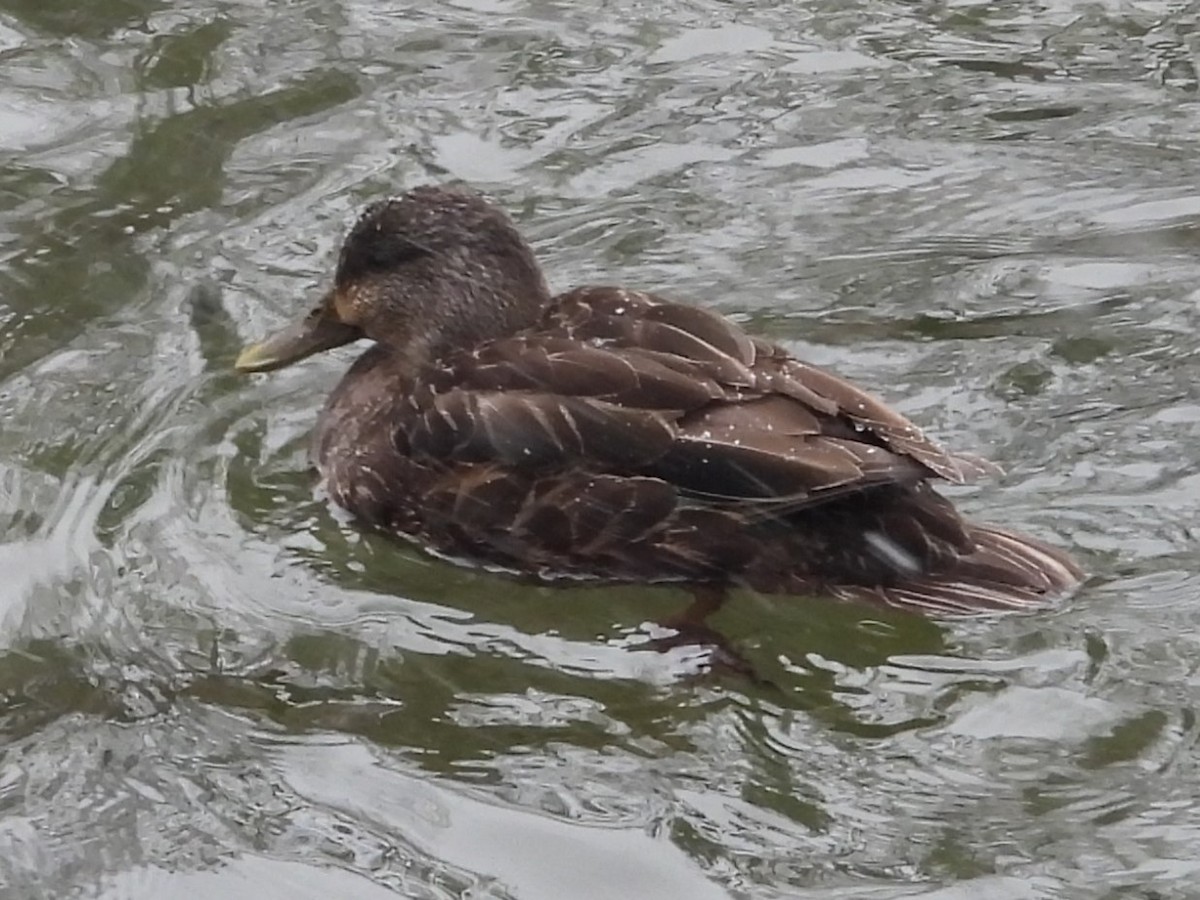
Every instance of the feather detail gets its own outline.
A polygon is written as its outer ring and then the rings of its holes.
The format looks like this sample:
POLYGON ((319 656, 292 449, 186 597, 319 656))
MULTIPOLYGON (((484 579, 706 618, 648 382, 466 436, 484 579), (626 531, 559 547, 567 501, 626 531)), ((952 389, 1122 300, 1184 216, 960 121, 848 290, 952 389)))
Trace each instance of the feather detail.
POLYGON ((528 572, 629 581, 724 581, 770 592, 813 592, 943 616, 1036 608, 1069 590, 1083 575, 1065 554, 1023 536, 966 522, 932 487, 939 479, 958 484, 995 470, 981 459, 949 453, 881 400, 710 312, 619 288, 588 287, 556 297, 533 328, 454 351, 412 375, 384 351, 371 351, 335 392, 319 426, 318 460, 336 500, 370 521, 416 536, 433 548, 528 572), (372 416, 355 418, 370 400, 372 416))

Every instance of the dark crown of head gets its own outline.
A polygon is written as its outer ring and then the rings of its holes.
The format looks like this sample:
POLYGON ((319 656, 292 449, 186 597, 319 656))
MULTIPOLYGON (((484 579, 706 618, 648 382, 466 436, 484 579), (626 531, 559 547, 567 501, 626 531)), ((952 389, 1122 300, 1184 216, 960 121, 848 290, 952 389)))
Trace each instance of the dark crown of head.
POLYGON ((345 239, 339 260, 338 281, 354 280, 377 272, 387 271, 414 260, 444 252, 452 247, 494 242, 512 232, 512 225, 506 214, 479 195, 465 190, 441 186, 418 187, 403 195, 373 202, 364 210, 345 239))

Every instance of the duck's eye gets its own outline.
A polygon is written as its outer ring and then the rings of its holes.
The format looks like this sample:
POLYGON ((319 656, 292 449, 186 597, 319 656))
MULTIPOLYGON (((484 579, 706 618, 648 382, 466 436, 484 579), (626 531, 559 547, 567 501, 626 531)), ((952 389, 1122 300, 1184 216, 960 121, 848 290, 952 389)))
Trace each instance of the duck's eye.
POLYGON ((360 235, 347 241, 341 251, 338 268, 338 280, 355 279, 394 270, 418 259, 431 255, 431 251, 420 243, 399 235, 377 232, 360 235))

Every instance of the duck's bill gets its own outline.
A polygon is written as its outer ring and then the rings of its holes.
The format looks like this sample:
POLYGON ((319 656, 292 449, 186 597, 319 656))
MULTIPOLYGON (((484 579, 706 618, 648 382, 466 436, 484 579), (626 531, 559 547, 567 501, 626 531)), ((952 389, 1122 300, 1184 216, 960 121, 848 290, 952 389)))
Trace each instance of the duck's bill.
POLYGON ((348 325, 334 318, 325 306, 321 306, 300 321, 258 343, 245 347, 234 363, 234 369, 240 373, 257 373, 280 369, 317 353, 345 345, 363 337, 361 330, 354 326, 348 325))

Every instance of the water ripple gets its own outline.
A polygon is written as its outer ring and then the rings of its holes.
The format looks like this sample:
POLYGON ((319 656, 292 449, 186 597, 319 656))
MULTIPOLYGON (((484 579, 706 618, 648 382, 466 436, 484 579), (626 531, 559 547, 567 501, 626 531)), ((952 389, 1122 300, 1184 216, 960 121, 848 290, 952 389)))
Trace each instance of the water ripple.
POLYGON ((1196 598, 1197 264, 1195 9, 1185 4, 728 4, 707 0, 583 7, 533 0, 221 8, 137 0, 118 4, 5 4, 0 24, 0 569, 0 883, 24 896, 94 895, 524 897, 679 896, 896 898, 1190 896, 1195 873, 1196 598), (810 359, 876 388, 948 443, 996 458, 1009 474, 955 495, 969 512, 1072 546, 1094 575, 1080 595, 1053 613, 948 625, 808 600, 738 595, 716 623, 761 672, 763 684, 697 675, 698 659, 641 647, 686 597, 668 589, 531 586, 437 560, 357 530, 314 494, 304 452, 316 409, 349 358, 343 353, 252 383, 228 373, 237 345, 303 309, 327 274, 345 225, 365 199, 443 177, 468 179, 498 195, 533 238, 555 285, 614 280, 708 303, 810 359))

